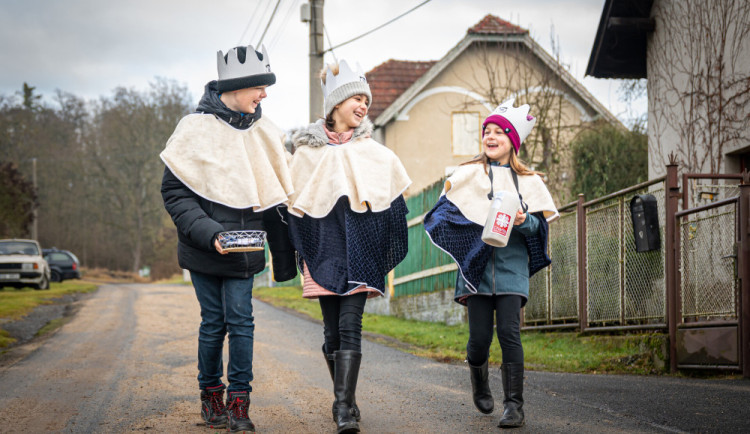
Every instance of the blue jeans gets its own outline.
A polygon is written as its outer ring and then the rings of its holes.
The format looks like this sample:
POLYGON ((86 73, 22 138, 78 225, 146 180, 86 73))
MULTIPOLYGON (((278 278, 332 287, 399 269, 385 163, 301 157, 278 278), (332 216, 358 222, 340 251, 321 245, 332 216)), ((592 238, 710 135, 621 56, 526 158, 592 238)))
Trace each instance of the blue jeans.
POLYGON ((228 391, 252 391, 250 383, 253 379, 252 368, 254 332, 254 321, 252 303, 253 278, 243 279, 221 277, 191 271, 192 282, 201 308, 201 322, 199 332, 198 357, 198 381, 201 389, 222 385, 223 367, 222 353, 225 334, 229 336, 229 357, 227 368, 228 391))

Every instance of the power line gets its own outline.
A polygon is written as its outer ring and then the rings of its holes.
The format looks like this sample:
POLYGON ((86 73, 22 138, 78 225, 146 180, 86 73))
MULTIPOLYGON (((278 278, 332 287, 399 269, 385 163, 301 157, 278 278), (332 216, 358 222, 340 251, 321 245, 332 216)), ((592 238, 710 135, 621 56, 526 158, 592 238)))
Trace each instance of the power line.
POLYGON ((259 1, 258 1, 255 8, 250 16, 250 18, 247 23, 245 27, 237 44, 237 47, 241 45, 246 33, 250 27, 256 16, 257 11, 260 6, 261 2, 259 1))
POLYGON ((249 39, 249 41, 255 40, 256 35, 265 16, 268 11, 269 8, 271 3, 268 1, 264 3, 266 6, 261 15, 259 15, 259 21, 258 25, 256 25, 252 35, 249 39))
POLYGON ((385 23, 362 34, 354 38, 342 43, 327 49, 322 52, 318 53, 319 55, 343 46, 355 41, 376 31, 392 23, 406 15, 410 13, 424 5, 430 2, 432 0, 426 0, 411 9, 392 19, 385 23))
POLYGON ((276 4, 265 28, 256 47, 260 47, 260 45, 262 42, 271 24, 272 23, 276 13, 281 2, 281 0, 277 0, 276 4))
POLYGON ((284 34, 283 30, 291 15, 297 5, 300 0, 294 0, 290 3, 290 7, 288 7, 283 19, 278 27, 274 37, 272 41, 268 47, 272 52, 274 48, 281 35, 284 34))
MULTIPOLYGON (((324 29, 325 36, 328 41, 329 46, 332 45, 329 34, 328 34, 327 30, 327 26, 323 25, 323 31, 324 29)), ((338 63, 337 57, 336 56, 332 48, 329 49, 334 58, 334 62, 337 63, 338 63)))

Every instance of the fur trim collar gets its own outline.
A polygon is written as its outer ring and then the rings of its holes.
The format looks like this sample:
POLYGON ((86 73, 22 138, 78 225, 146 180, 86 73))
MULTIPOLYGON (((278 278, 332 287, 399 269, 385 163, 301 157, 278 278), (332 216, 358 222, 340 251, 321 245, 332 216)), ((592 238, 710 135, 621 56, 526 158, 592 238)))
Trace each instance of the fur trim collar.
MULTIPOLYGON (((314 123, 302 128, 295 133, 292 139, 296 149, 302 146, 319 147, 324 146, 328 144, 328 138, 324 130, 323 124, 324 120, 320 119, 314 123)), ((369 118, 365 117, 357 128, 353 131, 352 141, 361 138, 369 137, 372 135, 373 125, 369 118)))

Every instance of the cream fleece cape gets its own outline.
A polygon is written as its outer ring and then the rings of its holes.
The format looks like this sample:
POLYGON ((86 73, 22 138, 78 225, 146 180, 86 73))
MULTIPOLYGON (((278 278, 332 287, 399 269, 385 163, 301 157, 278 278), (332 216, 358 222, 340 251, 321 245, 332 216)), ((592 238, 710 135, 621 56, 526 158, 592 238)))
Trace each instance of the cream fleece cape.
MULTIPOLYGON (((490 177, 485 173, 483 164, 468 164, 470 165, 459 166, 451 176, 445 181, 444 192, 447 199, 457 206, 463 215, 472 222, 484 226, 492 202, 487 198, 490 191, 490 177)), ((519 189, 524 201, 529 206, 528 213, 542 212, 549 223, 555 220, 559 215, 553 200, 542 179, 537 175, 518 176, 519 189)), ((505 167, 491 166, 489 170, 493 170, 493 185, 494 191, 516 191, 510 168, 505 167)))
POLYGON ((294 190, 288 166, 288 154, 283 144, 283 132, 264 116, 247 130, 236 129, 211 114, 189 114, 180 121, 160 157, 175 176, 194 192, 205 199, 236 209, 252 208, 258 212, 286 202, 294 190))
POLYGON ((379 212, 388 209, 391 203, 407 189, 411 181, 398 157, 389 149, 368 137, 360 137, 341 145, 307 146, 299 146, 293 156, 290 166, 295 193, 290 197, 289 212, 298 217, 307 214, 314 218, 322 218, 328 214, 341 196, 347 196, 352 210, 361 214, 368 210, 368 205, 373 212, 379 212))

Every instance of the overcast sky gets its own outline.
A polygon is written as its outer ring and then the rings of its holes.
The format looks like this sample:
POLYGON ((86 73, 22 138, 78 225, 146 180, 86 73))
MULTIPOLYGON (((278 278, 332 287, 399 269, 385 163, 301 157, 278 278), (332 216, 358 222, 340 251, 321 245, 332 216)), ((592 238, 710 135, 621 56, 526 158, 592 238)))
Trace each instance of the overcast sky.
MULTIPOLYGON (((123 86, 144 90, 155 77, 171 78, 187 86, 195 103, 201 97, 205 83, 216 78, 216 51, 244 44, 257 44, 277 0, 132 0, 113 2, 97 0, 0 0, 0 94, 8 95, 17 92, 26 81, 49 100, 56 88, 87 99, 111 95, 114 87, 123 86)), ((570 73, 622 121, 629 117, 628 108, 618 100, 619 81, 583 78, 605 0, 463 0, 433 0, 417 10, 384 28, 335 51, 336 57, 357 60, 366 71, 390 59, 407 60, 439 60, 463 38, 467 30, 489 13, 529 29, 533 38, 551 52, 550 34, 554 34, 559 42, 562 61, 570 66, 570 73)), ((308 24, 300 22, 300 5, 305 0, 281 0, 276 16, 264 39, 277 83, 268 90, 269 97, 263 102, 264 113, 285 129, 308 122, 308 24)), ((423 0, 325 0, 324 19, 332 45, 337 45, 377 26, 418 5, 423 0)), ((641 101, 635 112, 645 112, 645 101, 641 101)), ((329 52, 325 61, 334 61, 329 52)))

